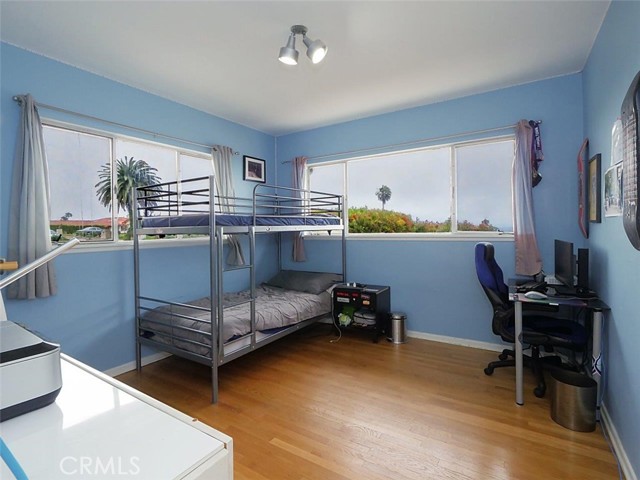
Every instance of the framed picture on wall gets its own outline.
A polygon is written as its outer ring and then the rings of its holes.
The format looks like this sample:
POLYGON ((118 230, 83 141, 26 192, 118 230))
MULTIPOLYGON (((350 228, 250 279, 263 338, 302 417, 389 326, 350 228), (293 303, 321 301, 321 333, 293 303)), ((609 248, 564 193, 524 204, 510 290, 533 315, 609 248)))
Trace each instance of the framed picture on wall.
POLYGON ((581 146, 577 156, 578 190, 578 225, 584 237, 589 239, 589 228, 587 202, 587 194, 588 190, 587 179, 587 164, 589 139, 585 138, 581 146))
POLYGON ((245 155, 243 158, 244 165, 243 172, 243 180, 264 183, 266 182, 266 164, 265 160, 247 156, 245 155))
POLYGON ((596 154, 590 159, 588 167, 588 217, 590 222, 595 223, 600 223, 601 221, 601 154, 596 154))
POLYGON ((604 213, 605 217, 622 216, 622 190, 623 168, 622 162, 617 164, 612 166, 606 170, 604 178, 604 213))

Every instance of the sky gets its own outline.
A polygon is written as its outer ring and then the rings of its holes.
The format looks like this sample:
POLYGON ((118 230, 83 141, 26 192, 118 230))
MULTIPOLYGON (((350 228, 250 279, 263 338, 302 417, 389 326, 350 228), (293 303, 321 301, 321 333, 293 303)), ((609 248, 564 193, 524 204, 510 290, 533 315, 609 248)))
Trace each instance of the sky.
POLYGON ((45 127, 43 131, 49 168, 51 207, 51 219, 59 219, 67 213, 72 213, 71 219, 96 219, 111 216, 109 210, 98 202, 95 185, 99 180, 98 173, 102 165, 108 163, 111 155, 109 138, 90 135, 81 135, 72 133, 67 130, 45 127))

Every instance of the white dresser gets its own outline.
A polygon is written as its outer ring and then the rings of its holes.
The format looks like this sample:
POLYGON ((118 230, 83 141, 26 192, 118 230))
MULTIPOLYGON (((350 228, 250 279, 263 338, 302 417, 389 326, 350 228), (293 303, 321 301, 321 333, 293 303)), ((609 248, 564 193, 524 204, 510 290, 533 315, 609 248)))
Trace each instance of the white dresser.
MULTIPOLYGON (((63 387, 54 404, 1 423, 0 435, 18 461, 30 480, 130 478, 140 480, 184 479, 233 479, 233 455, 232 438, 106 375, 63 355, 62 360, 63 387)), ((14 478, 7 466, 0 460, 0 476, 3 480, 14 478)))

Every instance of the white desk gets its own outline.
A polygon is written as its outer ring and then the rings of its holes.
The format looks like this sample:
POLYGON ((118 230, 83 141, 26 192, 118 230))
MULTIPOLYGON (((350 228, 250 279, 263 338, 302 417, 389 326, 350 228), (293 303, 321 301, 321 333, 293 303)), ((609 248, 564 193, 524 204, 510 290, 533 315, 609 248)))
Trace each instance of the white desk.
MULTIPOLYGON (((43 479, 47 480, 83 478, 101 479, 129 477, 144 480, 179 479, 233 479, 233 451, 231 438, 132 388, 83 364, 63 355, 62 364, 63 387, 55 402, 46 407, 0 423, 0 435, 20 464, 30 480, 43 479)), ((0 461, 0 479, 14 478, 6 465, 0 461)))
POLYGON ((509 298, 514 302, 515 310, 515 357, 516 379, 516 404, 524 405, 523 361, 522 328, 522 303, 534 303, 552 305, 560 305, 585 308, 591 311, 592 315, 592 356, 591 375, 598 384, 598 401, 600 401, 600 381, 602 374, 602 366, 601 351, 602 347, 601 334, 604 310, 609 310, 609 306, 597 298, 556 297, 550 296, 544 300, 535 300, 529 299, 522 293, 515 292, 515 287, 510 287, 509 298))

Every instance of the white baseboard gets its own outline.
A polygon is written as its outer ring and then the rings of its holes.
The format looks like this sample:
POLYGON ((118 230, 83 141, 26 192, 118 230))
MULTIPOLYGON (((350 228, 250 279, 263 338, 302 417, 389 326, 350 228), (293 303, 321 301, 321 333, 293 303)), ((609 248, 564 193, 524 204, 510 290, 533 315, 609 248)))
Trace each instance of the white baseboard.
POLYGON ((499 352, 506 348, 510 348, 508 344, 498 344, 454 337, 433 334, 408 330, 406 335, 409 337, 423 339, 433 341, 449 344, 499 352))
POLYGON ((600 409, 601 413, 602 426, 605 430, 607 435, 611 441, 612 447, 618 459, 623 474, 626 480, 638 480, 638 477, 634 471, 623 445, 620 439, 616 429, 606 408, 606 405, 603 404, 600 409))
MULTIPOLYGON (((107 370, 102 373, 113 377, 136 369, 136 361, 132 361, 127 363, 107 370)), ((142 360, 142 365, 144 366, 158 361, 172 355, 166 352, 159 352, 143 357, 142 360)))
MULTIPOLYGON (((453 337, 421 332, 415 331, 407 330, 407 337, 422 339, 443 343, 480 349, 499 352, 511 346, 508 344, 500 344, 453 337)), ((319 320, 319 323, 326 323, 328 324, 333 323, 331 317, 325 319, 319 320)))

